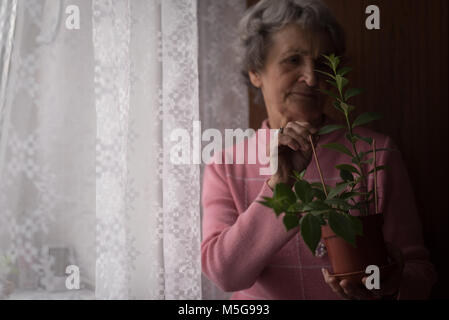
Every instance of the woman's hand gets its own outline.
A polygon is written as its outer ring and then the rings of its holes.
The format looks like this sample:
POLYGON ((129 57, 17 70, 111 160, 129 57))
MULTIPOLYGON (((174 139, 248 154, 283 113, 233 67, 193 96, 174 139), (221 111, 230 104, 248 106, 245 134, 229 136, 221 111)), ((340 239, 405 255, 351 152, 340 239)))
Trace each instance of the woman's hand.
MULTIPOLYGON (((316 133, 317 129, 313 128, 309 123, 296 121, 297 122, 290 122, 284 127, 283 132, 279 132, 277 142, 270 152, 270 157, 277 157, 278 164, 276 173, 272 175, 268 183, 271 189, 274 189, 275 185, 282 182, 283 183, 292 184, 293 180, 291 177, 294 170, 301 172, 307 167, 311 160, 312 156, 312 149, 310 145, 309 136, 316 133)), ((314 143, 316 142, 317 137, 313 137, 314 143)))
MULTIPOLYGON (((381 279, 380 284, 380 289, 373 289, 373 294, 377 296, 391 297, 398 294, 400 288, 404 266, 404 259, 400 248, 391 243, 385 242, 386 246, 387 252, 392 261, 396 263, 396 267, 389 277, 385 279, 381 279)), ((365 285, 366 277, 365 277, 361 280, 365 285)))
POLYGON ((323 276, 325 281, 337 295, 344 299, 351 300, 378 300, 384 297, 390 297, 395 296, 398 292, 400 287, 404 265, 404 260, 401 252, 399 248, 390 243, 386 243, 387 251, 389 256, 396 264, 396 270, 386 279, 381 279, 380 284, 380 289, 376 289, 368 290, 365 285, 367 277, 364 277, 359 285, 353 284, 346 280, 339 281, 334 277, 330 275, 327 269, 322 269, 323 276))

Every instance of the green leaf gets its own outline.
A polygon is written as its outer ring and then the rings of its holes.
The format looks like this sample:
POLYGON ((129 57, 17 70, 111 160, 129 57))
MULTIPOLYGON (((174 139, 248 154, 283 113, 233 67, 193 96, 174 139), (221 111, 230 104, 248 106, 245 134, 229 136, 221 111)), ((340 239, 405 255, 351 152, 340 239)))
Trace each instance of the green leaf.
MULTIPOLYGON (((354 156, 351 160, 351 162, 357 165, 358 165, 357 160, 358 159, 354 156)), ((359 158, 361 161, 362 163, 363 161, 363 155, 362 153, 364 152, 360 152, 359 154, 359 158)))
POLYGON ((345 132, 345 137, 349 142, 354 143, 355 143, 357 139, 348 132, 346 134, 345 132))
POLYGON ((336 71, 340 63, 340 58, 333 53, 328 56, 324 54, 321 55, 330 63, 324 62, 328 65, 333 69, 334 73, 336 73, 336 71))
MULTIPOLYGON (((385 169, 389 169, 389 166, 385 165, 381 165, 376 167, 376 171, 384 170, 385 169)), ((374 169, 373 169, 369 171, 368 174, 374 173, 374 169)))
POLYGON ((282 213, 286 211, 284 204, 281 199, 281 201, 275 201, 273 205, 273 209, 276 215, 277 216, 278 216, 282 213))
POLYGON ((340 171, 340 176, 343 180, 347 182, 348 181, 354 181, 354 179, 353 175, 348 171, 343 169, 341 170, 340 171))
POLYGON ((322 145, 322 147, 330 149, 341 152, 342 153, 346 154, 352 157, 353 156, 352 154, 347 147, 341 144, 337 143, 330 143, 328 144, 322 145))
POLYGON ((351 184, 356 185, 364 178, 362 176, 359 176, 359 178, 358 176, 356 180, 355 178, 355 181, 351 184))
POLYGON ((330 54, 329 56, 325 54, 321 54, 321 56, 325 58, 325 62, 324 60, 325 63, 330 63, 331 59, 330 58, 330 54))
POLYGON ((363 236, 363 224, 359 218, 354 216, 348 215, 347 217, 351 220, 355 234, 361 236, 363 236))
MULTIPOLYGON (((379 151, 399 151, 398 149, 388 148, 379 148, 374 150, 376 150, 376 154, 379 151)), ((365 155, 373 152, 373 150, 368 150, 370 151, 363 152, 364 154, 365 155)))
MULTIPOLYGON (((374 151, 372 150, 367 150, 369 151, 361 152, 359 154, 359 158, 362 159, 361 163, 367 163, 371 164, 373 162, 373 158, 371 158, 368 160, 363 160, 364 157, 368 154, 372 153, 374 151)), ((376 150, 376 154, 377 152, 390 151, 399 151, 398 149, 386 148, 379 148, 377 149, 376 150)), ((352 159, 355 159, 351 162, 356 163, 355 158, 352 159)))
POLYGON ((358 154, 360 159, 362 159, 369 153, 367 152, 361 152, 358 154))
POLYGON ((343 109, 341 108, 340 103, 339 101, 334 101, 333 104, 334 108, 335 108, 339 111, 343 113, 344 113, 343 109))
POLYGON ((295 214, 286 214, 283 219, 283 222, 287 230, 287 231, 292 229, 298 226, 299 225, 299 221, 297 215, 295 214))
POLYGON ((303 209, 303 204, 297 202, 293 204, 288 207, 287 212, 288 213, 297 213, 302 211, 303 209))
POLYGON ((345 95, 345 99, 346 101, 352 97, 353 97, 362 93, 363 91, 363 89, 354 88, 350 88, 346 90, 345 95))
POLYGON ((349 164, 338 164, 340 165, 336 165, 335 168, 340 170, 344 170, 355 173, 359 175, 361 175, 357 169, 353 166, 349 164))
POLYGON ((335 82, 336 82, 338 90, 341 92, 342 92, 343 88, 347 85, 349 81, 345 78, 339 75, 337 75, 336 78, 335 82))
POLYGON ((320 55, 326 59, 322 62, 325 64, 329 66, 329 68, 332 68, 331 60, 330 56, 324 55, 326 54, 322 54, 320 55))
POLYGON ((350 113, 351 111, 355 109, 355 107, 351 105, 349 105, 343 102, 340 103, 341 107, 345 113, 346 115, 350 113))
POLYGON ((361 161, 362 164, 372 164, 372 163, 374 159, 373 158, 369 158, 371 159, 361 161))
POLYGON ((313 198, 310 185, 307 181, 301 180, 295 183, 294 187, 297 198, 301 200, 301 201, 305 203, 309 203, 313 198))
POLYGON ((257 201, 257 202, 274 210, 274 211, 277 217, 278 216, 283 212, 285 211, 284 208, 284 206, 282 200, 275 200, 274 198, 264 197, 265 201, 257 201))
POLYGON ((332 63, 331 65, 330 61, 324 61, 324 64, 328 66, 330 70, 331 69, 332 71, 332 63))
POLYGON ((304 241, 309 248, 312 252, 314 254, 318 244, 321 238, 321 227, 322 221, 317 217, 311 214, 305 214, 301 220, 300 227, 301 236, 303 237, 304 241))
POLYGON ((331 199, 333 198, 346 188, 349 184, 350 183, 341 183, 343 184, 335 185, 337 186, 331 188, 328 194, 328 195, 327 199, 331 199))
POLYGON ((327 72, 322 71, 317 69, 314 70, 319 73, 320 73, 329 77, 335 80, 335 76, 327 72))
POLYGON ((294 192, 286 184, 280 183, 275 186, 273 198, 265 197, 262 198, 266 201, 257 201, 260 203, 268 207, 272 208, 278 217, 282 212, 287 212, 290 206, 296 203, 296 196, 294 192))
POLYGON ((322 135, 330 133, 340 129, 346 128, 342 125, 328 125, 323 127, 318 131, 317 135, 322 135))
POLYGON ((318 89, 320 92, 326 95, 333 97, 334 99, 338 99, 337 93, 336 95, 334 92, 324 89, 318 89))
POLYGON ((363 207, 363 202, 359 202, 361 203, 357 203, 354 205, 353 206, 352 210, 353 209, 361 210, 363 207))
POLYGON ((344 199, 340 199, 337 198, 333 199, 326 199, 325 202, 326 203, 330 205, 336 205, 340 207, 344 210, 348 210, 352 207, 351 204, 347 203, 344 199))
MULTIPOLYGON (((362 161, 366 154, 366 152, 359 152, 358 155, 359 159, 362 161)), ((356 160, 357 160, 355 155, 354 157, 353 155, 352 162, 355 164, 357 164, 356 160)))
POLYGON ((300 173, 297 172, 299 171, 293 170, 293 175, 292 177, 298 181, 303 180, 303 178, 306 172, 306 169, 305 169, 300 173))
POLYGON ((352 125, 352 128, 363 125, 372 121, 377 120, 383 118, 381 117, 383 116, 378 113, 372 112, 368 112, 358 116, 355 120, 352 125))
MULTIPOLYGON (((324 194, 328 192, 332 187, 328 185, 326 185, 326 192, 324 192, 324 189, 322 183, 318 182, 315 182, 310 184, 312 187, 322 191, 323 193, 324 194)), ((326 199, 326 196, 325 197, 326 199)))
POLYGON ((321 227, 322 226, 323 226, 327 224, 326 220, 324 218, 324 214, 319 214, 321 215, 315 215, 315 217, 317 217, 319 219, 321 227))
POLYGON ((349 217, 349 215, 338 213, 334 211, 330 211, 328 221, 330 227, 335 234, 351 244, 355 247, 356 234, 358 230, 353 221, 349 217))
POLYGON ((333 70, 334 72, 335 74, 336 72, 336 71, 340 63, 340 61, 339 57, 334 55, 335 54, 331 54, 329 57, 330 62, 333 70))
MULTIPOLYGON (((315 188, 320 188, 318 189, 323 190, 323 186, 321 182, 314 182, 309 184, 311 185, 311 186, 315 188)), ((326 185, 326 189, 332 188, 330 186, 326 185)))
POLYGON ((362 193, 351 191, 353 192, 344 192, 340 195, 340 199, 343 199, 354 198, 354 197, 362 195, 362 193))
POLYGON ((313 210, 309 211, 309 213, 317 217, 322 217, 325 213, 329 212, 329 209, 325 209, 327 210, 313 210))
MULTIPOLYGON (((271 198, 267 198, 269 199, 265 201, 255 201, 267 207, 272 208, 273 208, 272 200, 271 198)), ((263 197, 266 198, 268 197, 263 197)))
POLYGON ((269 197, 264 197, 262 198, 266 201, 256 201, 259 203, 270 208, 272 208, 273 199, 269 197))
POLYGON ((363 141, 369 144, 370 146, 372 143, 373 139, 370 137, 363 137, 356 133, 353 133, 353 136, 357 139, 361 141, 363 141))
POLYGON ((326 198, 326 196, 324 192, 320 189, 312 188, 312 196, 318 198, 316 199, 325 200, 326 198))
POLYGON ((337 74, 341 75, 339 76, 343 76, 345 75, 349 72, 352 71, 352 68, 345 66, 347 67, 343 67, 337 71, 337 74))
POLYGON ((338 89, 338 86, 336 82, 332 80, 326 80, 326 82, 330 84, 336 88, 338 89))
POLYGON ((316 200, 316 201, 311 202, 304 206, 304 210, 329 210, 331 207, 325 203, 326 202, 320 200, 316 200))
POLYGON ((276 185, 274 190, 273 197, 276 200, 280 200, 282 199, 288 202, 288 206, 296 202, 296 196, 289 186, 283 183, 280 183, 276 185))

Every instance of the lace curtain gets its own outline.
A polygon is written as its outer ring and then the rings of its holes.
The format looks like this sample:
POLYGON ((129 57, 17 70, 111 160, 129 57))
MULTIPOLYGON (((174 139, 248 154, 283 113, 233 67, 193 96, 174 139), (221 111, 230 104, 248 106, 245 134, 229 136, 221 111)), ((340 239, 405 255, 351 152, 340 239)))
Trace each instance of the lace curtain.
POLYGON ((246 88, 239 82, 235 50, 229 44, 237 39, 235 26, 244 9, 243 1, 171 0, 99 0, 85 1, 3 0, 0 7, 0 298, 111 299, 211 299, 227 297, 202 276, 200 261, 201 223, 201 165, 175 165, 170 160, 170 151, 178 142, 170 138, 173 131, 179 127, 192 134, 194 121, 201 121, 202 129, 246 128, 248 124, 246 88), (66 284, 68 264, 79 268, 80 289, 68 290, 66 284), (69 4, 79 7, 80 28, 71 30, 66 27, 69 4))

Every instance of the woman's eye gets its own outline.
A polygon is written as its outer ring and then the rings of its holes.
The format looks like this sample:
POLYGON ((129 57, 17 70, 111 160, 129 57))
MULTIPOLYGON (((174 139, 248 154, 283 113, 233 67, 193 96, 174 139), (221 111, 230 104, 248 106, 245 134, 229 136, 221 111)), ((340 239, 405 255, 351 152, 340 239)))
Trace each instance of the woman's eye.
POLYGON ((294 56, 287 59, 288 64, 289 63, 294 64, 298 64, 300 60, 301 59, 297 56, 294 56))

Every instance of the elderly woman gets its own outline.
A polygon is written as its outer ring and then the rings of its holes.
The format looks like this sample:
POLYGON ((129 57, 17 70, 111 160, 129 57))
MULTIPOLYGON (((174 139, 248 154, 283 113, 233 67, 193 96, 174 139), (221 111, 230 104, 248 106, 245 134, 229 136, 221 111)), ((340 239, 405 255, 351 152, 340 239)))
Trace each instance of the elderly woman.
MULTIPOLYGON (((381 279, 381 290, 369 291, 363 284, 352 285, 344 280, 338 281, 329 273, 330 263, 326 253, 321 257, 312 255, 295 228, 287 232, 281 218, 277 218, 273 211, 259 203, 263 196, 272 197, 274 186, 281 182, 292 185, 291 176, 293 170, 301 171, 307 168, 304 178, 309 181, 319 181, 319 174, 312 157, 308 137, 315 134, 320 127, 333 122, 323 111, 325 99, 317 89, 326 87, 326 83, 314 70, 320 68, 321 54, 343 55, 345 48, 343 31, 326 6, 319 0, 263 0, 247 11, 240 24, 241 37, 245 55, 243 60, 244 74, 250 84, 262 94, 268 117, 262 124, 262 129, 280 129, 277 136, 278 170, 270 177, 258 175, 262 164, 208 164, 205 170, 202 200, 204 212, 203 218, 202 266, 204 274, 223 290, 234 292, 230 299, 366 299, 389 298, 412 299, 427 298, 435 279, 435 272, 423 243, 420 224, 407 173, 399 151, 380 152, 378 163, 387 165, 391 168, 378 174, 379 209, 384 215, 383 235, 388 245, 391 258, 397 262, 397 270, 387 279, 381 279)), ((333 166, 348 161, 347 157, 319 146, 331 142, 347 143, 341 130, 314 139, 324 178, 335 183, 340 173, 333 166)), ((374 137, 378 147, 397 149, 394 143, 388 136, 360 127, 360 135, 374 137)), ((269 138, 259 130, 251 139, 261 138, 268 145, 269 138)), ((244 143, 246 152, 255 152, 247 139, 244 143)), ((364 151, 367 147, 361 144, 357 148, 364 151)))

